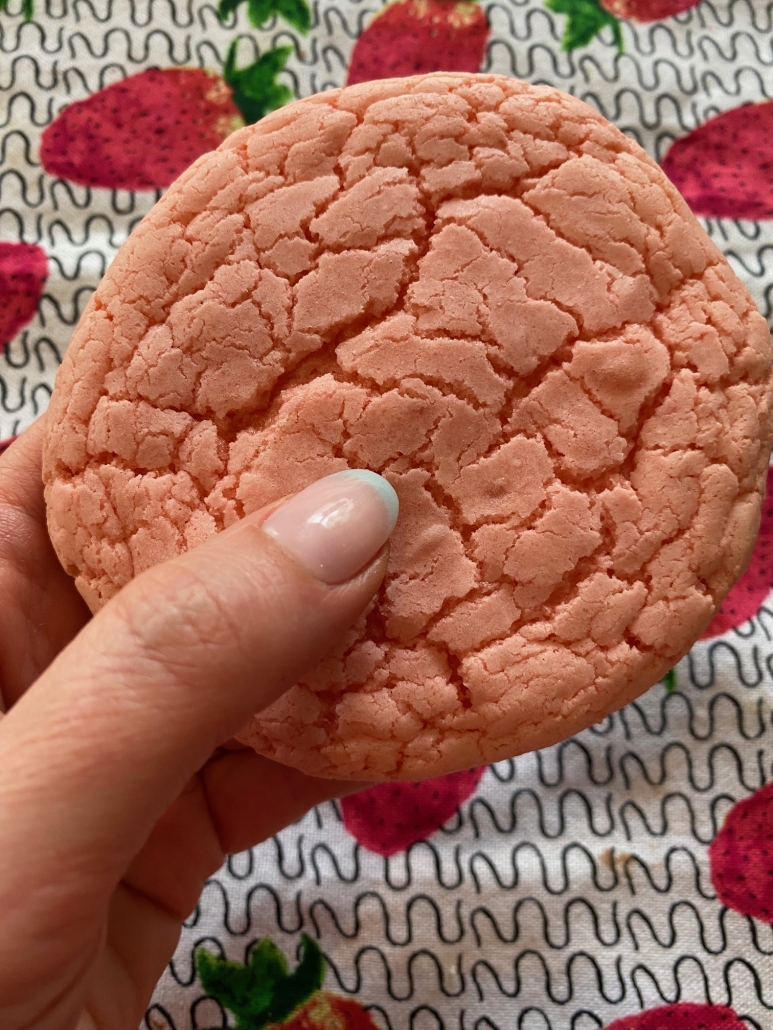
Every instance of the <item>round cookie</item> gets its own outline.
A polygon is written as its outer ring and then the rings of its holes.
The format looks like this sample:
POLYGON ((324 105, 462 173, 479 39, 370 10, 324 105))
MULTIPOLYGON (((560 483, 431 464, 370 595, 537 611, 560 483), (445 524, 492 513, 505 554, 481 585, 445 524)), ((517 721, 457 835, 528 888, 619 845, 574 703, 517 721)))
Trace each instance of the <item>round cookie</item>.
POLYGON ((94 611, 140 571, 206 539, 242 516, 341 468, 367 468, 384 474, 400 496, 401 514, 393 536, 389 572, 378 599, 336 652, 247 727, 241 738, 262 753, 316 775, 360 779, 417 779, 471 767, 551 744, 603 718, 654 684, 697 639, 745 564, 755 539, 771 441, 771 340, 747 292, 653 160, 594 110, 559 91, 499 76, 438 74, 355 86, 301 100, 236 133, 184 173, 136 229, 106 274, 74 334, 51 400, 44 474, 51 536, 63 564, 94 611))

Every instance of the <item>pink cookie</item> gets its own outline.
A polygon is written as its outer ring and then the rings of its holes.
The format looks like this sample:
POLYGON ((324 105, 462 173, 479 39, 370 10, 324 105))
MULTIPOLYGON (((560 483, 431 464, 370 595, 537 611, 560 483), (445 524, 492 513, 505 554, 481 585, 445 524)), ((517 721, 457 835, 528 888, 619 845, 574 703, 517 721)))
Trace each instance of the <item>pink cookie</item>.
POLYGON ((653 160, 590 107, 553 89, 492 75, 440 74, 364 84, 304 99, 231 136, 183 175, 137 228, 105 276, 73 336, 51 403, 45 474, 51 535, 61 559, 94 611, 141 571, 200 542, 250 512, 346 466, 383 472, 400 496, 401 514, 392 542, 390 570, 377 602, 335 653, 243 731, 243 739, 268 756, 316 775, 363 779, 417 779, 469 768, 551 744, 603 718, 654 684, 699 637, 748 559, 757 530, 771 440, 771 339, 748 294, 653 160))

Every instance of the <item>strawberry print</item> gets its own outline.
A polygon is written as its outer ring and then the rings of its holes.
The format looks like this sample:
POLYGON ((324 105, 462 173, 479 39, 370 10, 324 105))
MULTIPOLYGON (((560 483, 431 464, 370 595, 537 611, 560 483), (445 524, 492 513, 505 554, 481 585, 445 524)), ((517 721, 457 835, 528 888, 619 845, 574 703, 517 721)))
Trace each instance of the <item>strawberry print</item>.
POLYGON ((439 71, 478 72, 482 64, 490 28, 485 12, 477 0, 393 0, 370 23, 356 41, 348 71, 347 84, 439 71))
POLYGON ((341 800, 344 824, 349 832, 365 847, 383 856, 388 856, 407 849, 411 844, 427 839, 444 824, 475 791, 486 768, 480 768, 419 782, 400 782, 382 783, 341 800))
POLYGON ((716 116, 673 144, 662 162, 663 169, 680 191, 695 214, 710 217, 757 220, 773 218, 773 101, 741 105, 716 116))
POLYGON ((0 308, 0 350, 34 317, 48 272, 47 256, 41 248, 33 244, 0 241, 0 297, 2 301, 0 308))
POLYGON ((284 955, 270 939, 263 939, 253 951, 247 965, 222 959, 202 949, 197 952, 197 969, 205 992, 220 1002, 236 1019, 236 1030, 261 1030, 265 1027, 282 1027, 288 1030, 378 1030, 370 1016, 357 1002, 322 990, 325 970, 324 959, 317 943, 306 935, 302 935, 301 960, 291 974, 284 955))
POLYGON ((768 923, 773 923, 773 782, 756 791, 753 795, 735 804, 728 814, 722 827, 710 846, 709 853, 712 881, 720 901, 729 908, 768 923))
POLYGON ((768 472, 766 497, 763 504, 760 531, 747 569, 731 589, 703 635, 703 639, 715 637, 741 625, 757 613, 773 587, 773 470, 768 472))
POLYGON ((220 76, 201 69, 148 69, 103 89, 85 100, 69 105, 43 132, 40 153, 41 162, 49 174, 83 185, 134 190, 144 190, 167 186, 200 155, 215 148, 235 129, 244 124, 228 87, 220 76))
POLYGON ((646 23, 665 19, 685 11, 695 6, 699 0, 601 0, 603 8, 620 19, 633 20, 640 23, 646 23))
POLYGON ((268 51, 246 69, 235 68, 235 42, 230 49, 222 75, 198 68, 149 69, 129 77, 65 108, 42 134, 40 161, 48 173, 85 186, 132 190, 148 190, 167 187, 199 156, 217 147, 233 130, 255 121, 293 98, 290 90, 275 80, 293 49, 285 46, 268 51))
POLYGON ((369 1013, 356 1001, 328 992, 320 991, 294 1013, 282 1026, 287 1030, 379 1030, 369 1013))
POLYGON ((641 23, 646 23, 665 19, 689 9, 696 5, 700 0, 545 0, 547 7, 554 12, 567 15, 567 21, 562 42, 562 50, 569 51, 587 45, 605 28, 610 27, 617 50, 622 53, 624 49, 620 19, 632 20, 641 23))
POLYGON ((746 1026, 732 1009, 725 1007, 705 1004, 685 1003, 677 1003, 652 1009, 614 1021, 605 1030, 746 1030, 746 1026))

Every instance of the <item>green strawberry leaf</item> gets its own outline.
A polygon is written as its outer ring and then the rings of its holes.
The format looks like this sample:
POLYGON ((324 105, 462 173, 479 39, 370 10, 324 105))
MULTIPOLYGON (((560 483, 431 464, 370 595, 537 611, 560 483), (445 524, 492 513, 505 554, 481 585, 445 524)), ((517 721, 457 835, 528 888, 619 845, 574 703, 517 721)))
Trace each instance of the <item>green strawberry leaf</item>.
POLYGON ((206 994, 213 997, 236 1017, 236 1030, 260 1030, 267 1025, 283 1022, 301 1005, 321 987, 324 977, 324 959, 316 942, 304 934, 301 945, 301 960, 293 973, 289 975, 286 958, 272 941, 264 938, 253 951, 248 965, 223 959, 200 948, 196 954, 197 971, 206 994))
POLYGON ((275 0, 247 0, 247 8, 248 20, 253 26, 258 28, 267 23, 274 14, 277 13, 275 0))
POLYGON ((242 0, 220 0, 217 13, 220 20, 223 21, 227 20, 228 16, 234 12, 242 0))
POLYGON ((296 969, 286 980, 277 983, 274 996, 273 1013, 273 1022, 284 1022, 296 1008, 321 988, 324 978, 325 968, 324 961, 320 948, 313 939, 304 934, 302 938, 302 952, 301 959, 296 969))
POLYGON ((618 52, 622 53, 624 48, 620 22, 613 14, 602 7, 598 0, 545 0, 546 6, 555 13, 566 14, 568 17, 562 42, 562 49, 567 52, 586 45, 607 26, 611 27, 618 52))
MULTIPOLYGON (((306 0, 246 0, 248 18, 253 27, 259 28, 264 25, 275 15, 283 18, 304 35, 309 30, 311 23, 311 12, 306 0)), ((220 0, 218 8, 218 17, 222 20, 226 20, 245 0, 220 0)))
POLYGON ((266 982, 277 984, 288 977, 288 966, 287 961, 283 953, 269 938, 264 938, 251 953, 249 965, 253 981, 257 983, 266 982))
POLYGON ((311 12, 306 0, 276 0, 277 8, 277 12, 291 25, 303 34, 307 33, 311 26, 311 12))
POLYGON ((662 679, 667 695, 670 695, 676 692, 677 684, 676 672, 675 667, 670 669, 662 679))
POLYGON ((241 112, 247 124, 251 124, 293 99, 294 95, 288 87, 275 81, 277 74, 282 71, 293 49, 291 46, 274 48, 268 51, 252 64, 242 69, 237 69, 235 61, 236 41, 233 41, 229 49, 223 72, 224 79, 231 87, 234 102, 241 112))
MULTIPOLYGON (((226 1008, 233 1012, 236 1017, 238 1030, 251 1030, 251 1024, 244 1020, 252 1004, 251 998, 256 994, 250 981, 250 970, 240 963, 228 961, 212 954, 203 949, 198 949, 196 955, 196 962, 198 974, 207 995, 214 997, 226 1008)), ((267 990, 274 985, 266 985, 267 990)))

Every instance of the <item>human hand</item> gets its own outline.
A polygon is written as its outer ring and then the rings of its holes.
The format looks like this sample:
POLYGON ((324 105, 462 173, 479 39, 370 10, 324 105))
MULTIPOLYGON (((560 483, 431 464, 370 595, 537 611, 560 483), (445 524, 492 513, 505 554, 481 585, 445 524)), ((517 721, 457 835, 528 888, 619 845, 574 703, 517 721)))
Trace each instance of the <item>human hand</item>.
POLYGON ((320 801, 351 789, 353 785, 316 780, 245 750, 221 748, 256 712, 272 702, 335 643, 370 602, 386 570, 386 542, 396 519, 397 497, 381 477, 346 473, 324 479, 296 497, 248 517, 191 552, 144 573, 127 586, 93 620, 57 559, 47 534, 41 480, 43 425, 40 420, 0 457, 0 700, 7 714, 0 719, 0 1026, 7 1030, 136 1030, 158 979, 174 951, 182 923, 195 906, 204 883, 229 854, 264 840, 320 801))

